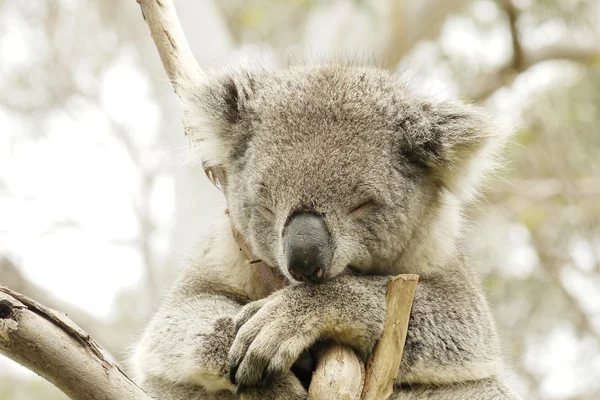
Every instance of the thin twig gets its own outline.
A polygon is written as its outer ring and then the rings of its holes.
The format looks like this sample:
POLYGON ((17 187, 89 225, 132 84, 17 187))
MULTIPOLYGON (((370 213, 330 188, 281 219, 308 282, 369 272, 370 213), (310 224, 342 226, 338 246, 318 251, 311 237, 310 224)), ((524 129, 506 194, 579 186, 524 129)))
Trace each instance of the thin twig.
POLYGON ((512 66, 516 71, 522 70, 524 61, 522 45, 521 46, 520 36, 517 25, 518 21, 518 12, 513 3, 512 0, 503 0, 503 7, 508 17, 511 36, 512 48, 513 49, 512 66))

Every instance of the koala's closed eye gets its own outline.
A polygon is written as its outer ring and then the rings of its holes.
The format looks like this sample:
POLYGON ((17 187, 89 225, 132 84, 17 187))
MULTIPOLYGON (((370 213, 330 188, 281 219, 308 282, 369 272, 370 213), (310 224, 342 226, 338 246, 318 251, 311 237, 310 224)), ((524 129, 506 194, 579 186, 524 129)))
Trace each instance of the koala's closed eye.
POLYGON ((377 207, 377 203, 372 199, 366 199, 368 200, 363 200, 359 202, 355 205, 349 209, 348 213, 350 216, 357 217, 364 214, 365 213, 376 208, 377 207))
POLYGON ((264 183, 260 182, 255 185, 257 186, 256 203, 255 207, 266 219, 270 220, 274 220, 273 204, 270 190, 264 183))
POLYGON ((269 220, 273 220, 274 218, 274 212, 269 207, 262 205, 257 205, 257 208, 262 215, 267 219, 269 220))

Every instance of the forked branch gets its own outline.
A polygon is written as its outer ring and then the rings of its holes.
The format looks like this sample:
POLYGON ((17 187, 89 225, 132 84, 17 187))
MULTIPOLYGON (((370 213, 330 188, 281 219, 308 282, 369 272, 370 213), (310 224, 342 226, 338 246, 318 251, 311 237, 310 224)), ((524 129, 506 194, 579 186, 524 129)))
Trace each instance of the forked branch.
POLYGON ((18 362, 46 379, 74 400, 150 400, 150 398, 109 359, 103 349, 85 332, 76 325, 65 315, 50 309, 19 293, 14 292, 7 288, 0 286, 0 353, 18 362))
POLYGON ((587 65, 600 63, 600 44, 592 45, 582 45, 574 43, 556 43, 543 46, 535 50, 526 51, 523 47, 518 26, 519 13, 512 0, 502 0, 502 6, 508 18, 513 54, 511 59, 507 64, 488 74, 478 81, 475 87, 468 96, 471 101, 477 102, 485 100, 498 90, 513 83, 518 75, 538 64, 547 61, 555 61, 562 60, 587 65))

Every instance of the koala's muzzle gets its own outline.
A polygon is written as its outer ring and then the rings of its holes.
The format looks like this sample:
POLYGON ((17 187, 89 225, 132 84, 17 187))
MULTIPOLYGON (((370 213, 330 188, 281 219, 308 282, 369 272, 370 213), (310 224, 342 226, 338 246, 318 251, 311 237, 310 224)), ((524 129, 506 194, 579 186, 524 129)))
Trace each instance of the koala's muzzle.
POLYGON ((325 276, 326 269, 329 267, 333 256, 333 251, 331 243, 331 238, 324 221, 322 217, 316 214, 307 212, 304 212, 293 215, 284 228, 283 237, 283 249, 289 273, 297 280, 301 281, 305 280, 313 282, 322 281, 325 276))

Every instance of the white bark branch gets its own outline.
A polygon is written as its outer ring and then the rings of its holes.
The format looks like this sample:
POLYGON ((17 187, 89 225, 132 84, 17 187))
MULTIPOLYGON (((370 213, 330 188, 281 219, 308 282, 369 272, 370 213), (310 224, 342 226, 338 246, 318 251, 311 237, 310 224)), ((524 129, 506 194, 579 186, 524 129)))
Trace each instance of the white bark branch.
POLYGON ((14 360, 42 376, 74 400, 149 400, 150 398, 109 359, 102 348, 85 332, 76 325, 65 315, 50 309, 21 294, 0 286, 0 353, 14 360))
POLYGON ((144 18, 149 26, 151 35, 158 51, 165 70, 170 79, 176 93, 178 93, 179 87, 179 82, 193 81, 201 78, 203 73, 199 65, 195 59, 184 34, 172 1, 170 0, 137 0, 141 7, 144 18))
POLYGON ((592 46, 582 46, 570 43, 559 43, 540 48, 535 52, 526 56, 524 64, 526 68, 545 61, 554 60, 564 60, 587 64, 597 63, 600 62, 600 46, 590 47, 592 46))
POLYGON ((359 400, 364 387, 365 371, 364 363, 360 360, 354 351, 350 348, 335 344, 326 348, 319 354, 315 372, 314 372, 309 390, 308 400, 359 400))

